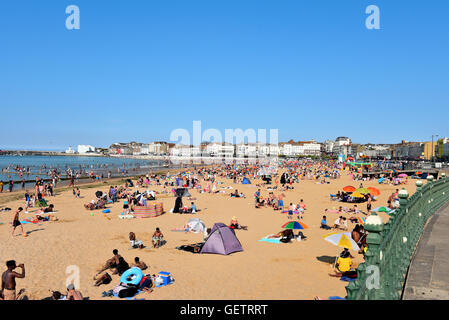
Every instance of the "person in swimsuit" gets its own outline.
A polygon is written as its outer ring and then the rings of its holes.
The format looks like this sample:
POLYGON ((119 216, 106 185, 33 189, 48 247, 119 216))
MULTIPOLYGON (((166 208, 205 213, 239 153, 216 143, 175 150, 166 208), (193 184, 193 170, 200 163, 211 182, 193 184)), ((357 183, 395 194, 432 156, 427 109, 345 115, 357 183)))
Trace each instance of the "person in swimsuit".
POLYGON ((6 266, 9 269, 2 274, 2 283, 0 295, 4 300, 16 300, 16 285, 15 278, 25 278, 25 271, 24 264, 20 264, 17 266, 15 260, 11 260, 6 262, 6 266), (22 269, 22 273, 20 274, 14 271, 18 267, 22 269))
POLYGON ((21 223, 19 217, 19 213, 24 210, 23 209, 22 207, 19 207, 17 211, 15 213, 13 219, 12 226, 12 230, 11 234, 12 238, 14 236, 14 232, 17 227, 20 226, 21 230, 23 236, 27 236, 28 235, 24 233, 22 224, 21 223))

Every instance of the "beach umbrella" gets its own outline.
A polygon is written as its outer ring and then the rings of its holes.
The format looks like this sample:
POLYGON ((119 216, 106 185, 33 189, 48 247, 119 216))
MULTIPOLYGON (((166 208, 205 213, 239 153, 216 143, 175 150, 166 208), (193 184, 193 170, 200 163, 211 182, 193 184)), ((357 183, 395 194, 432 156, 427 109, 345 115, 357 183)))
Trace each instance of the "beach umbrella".
POLYGON ((378 207, 372 210, 372 212, 383 212, 387 213, 393 211, 395 211, 384 206, 379 206, 381 207, 378 207))
POLYGON ((356 192, 353 192, 351 196, 355 198, 364 198, 364 195, 360 193, 356 192))
POLYGON ((366 188, 370 190, 370 194, 373 196, 379 196, 380 194, 380 190, 376 189, 378 188, 371 187, 366 188))
POLYGON ((358 222, 363 225, 364 225, 366 220, 365 217, 357 217, 358 222))
POLYGON ((292 222, 288 222, 283 225, 282 228, 295 230, 306 229, 308 228, 308 226, 301 222, 297 221, 290 221, 292 222))
POLYGON ((419 171, 415 173, 417 175, 421 175, 423 173, 419 171))
POLYGON ((355 187, 351 186, 347 186, 343 188, 343 191, 348 192, 353 192, 357 189, 355 187))
POLYGON ((351 249, 349 250, 360 250, 360 249, 356 242, 352 239, 351 234, 350 232, 346 232, 340 233, 335 232, 324 235, 323 236, 324 240, 325 240, 339 247, 351 249))
POLYGON ((359 188, 354 191, 361 194, 370 194, 370 190, 367 188, 359 188))

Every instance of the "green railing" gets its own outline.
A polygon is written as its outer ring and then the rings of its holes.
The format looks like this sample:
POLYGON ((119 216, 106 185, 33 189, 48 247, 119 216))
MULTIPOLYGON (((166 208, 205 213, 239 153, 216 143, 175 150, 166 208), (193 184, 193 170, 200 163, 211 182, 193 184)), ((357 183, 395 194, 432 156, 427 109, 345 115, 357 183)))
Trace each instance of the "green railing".
POLYGON ((444 204, 449 201, 449 177, 443 176, 438 180, 433 182, 433 175, 427 178, 428 183, 423 187, 422 181, 416 181, 417 190, 409 199, 407 190, 403 189, 399 192, 400 204, 399 209, 392 213, 388 222, 384 224, 379 216, 373 213, 366 219, 365 228, 369 233, 367 237, 368 250, 365 255, 365 262, 360 264, 357 270, 357 280, 351 282, 346 288, 348 300, 399 300, 402 292, 407 271, 419 240, 423 232, 424 227, 429 218, 444 204))

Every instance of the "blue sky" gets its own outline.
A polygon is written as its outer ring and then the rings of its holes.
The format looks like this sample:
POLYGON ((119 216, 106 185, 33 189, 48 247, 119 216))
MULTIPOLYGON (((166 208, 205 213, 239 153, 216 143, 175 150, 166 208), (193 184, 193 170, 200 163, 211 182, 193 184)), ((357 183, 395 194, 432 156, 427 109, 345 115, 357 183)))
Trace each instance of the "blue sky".
POLYGON ((430 140, 433 133, 449 137, 449 23, 447 19, 449 1, 363 0, 145 0, 121 1, 89 0, 27 1, 17 0, 0 2, 0 101, 2 130, 0 148, 65 149, 68 145, 87 144, 107 146, 114 142, 168 140, 172 129, 183 128, 192 131, 192 120, 201 120, 203 129, 216 128, 224 133, 225 128, 279 129, 279 140, 334 139, 338 136, 350 136, 354 142, 395 143, 403 139, 415 141, 430 140), (65 7, 76 4, 81 12, 81 30, 67 30, 65 7), (365 8, 372 3, 380 8, 381 30, 367 30, 365 8))

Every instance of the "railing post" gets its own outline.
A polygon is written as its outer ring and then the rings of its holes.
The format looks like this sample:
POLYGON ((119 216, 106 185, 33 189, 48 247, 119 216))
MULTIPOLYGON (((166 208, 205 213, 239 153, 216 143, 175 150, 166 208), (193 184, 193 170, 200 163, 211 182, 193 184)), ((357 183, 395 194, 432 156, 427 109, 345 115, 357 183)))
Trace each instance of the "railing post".
POLYGON ((415 184, 416 184, 416 192, 421 192, 422 186, 423 186, 423 182, 421 180, 417 180, 415 184))
POLYGON ((400 206, 399 210, 402 211, 403 218, 401 222, 402 228, 399 229, 400 235, 399 241, 401 245, 399 256, 398 277, 398 290, 402 289, 402 282, 405 278, 405 271, 409 263, 410 259, 413 249, 413 245, 411 239, 413 234, 416 233, 417 226, 413 222, 413 217, 409 213, 408 202, 409 192, 404 188, 398 192, 400 206))
POLYGON ((365 228, 369 233, 366 240, 368 247, 367 251, 365 255, 365 269, 371 266, 377 267, 379 278, 379 287, 377 288, 368 288, 368 297, 375 300, 382 299, 388 296, 388 287, 388 283, 387 285, 382 281, 383 275, 381 275, 382 270, 381 265, 383 263, 382 258, 383 260, 382 252, 378 249, 382 241, 382 232, 384 228, 384 224, 381 218, 377 214, 373 212, 365 221, 365 228), (374 290, 374 292, 369 290, 374 290))

